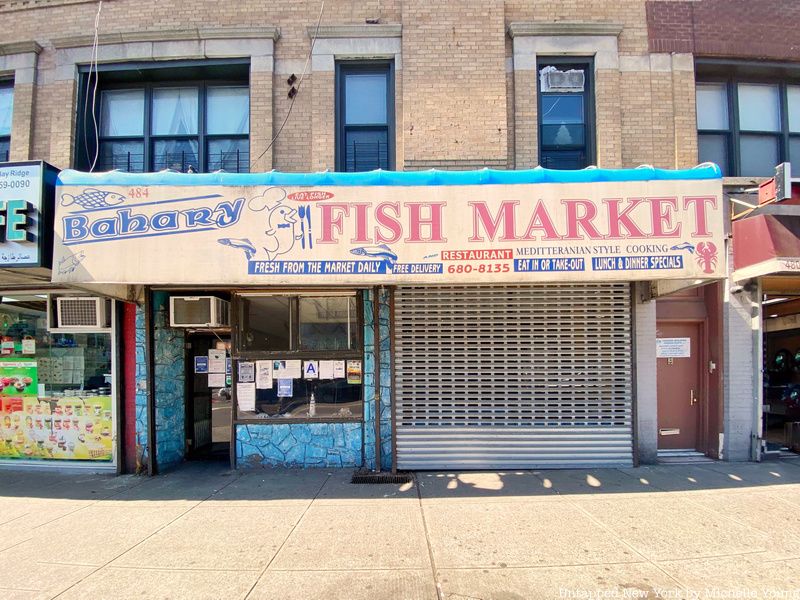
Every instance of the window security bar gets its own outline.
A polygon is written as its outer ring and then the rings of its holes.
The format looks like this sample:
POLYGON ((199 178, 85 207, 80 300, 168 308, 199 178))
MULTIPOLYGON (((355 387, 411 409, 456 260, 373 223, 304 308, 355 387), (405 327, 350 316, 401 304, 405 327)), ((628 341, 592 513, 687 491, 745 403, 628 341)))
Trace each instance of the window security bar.
MULTIPOLYGON (((208 171, 222 170, 234 173, 244 173, 249 172, 249 151, 236 150, 207 154, 208 171)), ((144 154, 131 152, 118 153, 101 155, 97 167, 98 171, 119 170, 129 172, 144 172, 144 154)), ((157 154, 153 159, 154 171, 169 169, 188 172, 190 168, 195 172, 199 172, 198 166, 199 162, 197 153, 187 152, 157 154)))

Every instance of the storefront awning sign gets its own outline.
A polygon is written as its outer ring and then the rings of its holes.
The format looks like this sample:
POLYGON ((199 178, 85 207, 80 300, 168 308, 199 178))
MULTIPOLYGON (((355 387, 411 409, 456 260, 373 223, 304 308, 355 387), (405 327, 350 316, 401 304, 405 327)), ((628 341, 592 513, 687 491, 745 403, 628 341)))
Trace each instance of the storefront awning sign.
POLYGON ((54 281, 147 284, 288 285, 340 285, 616 281, 723 278, 725 272, 721 179, 717 167, 706 166, 684 171, 637 170, 557 172, 540 169, 530 171, 437 173, 295 174, 89 174, 66 170, 60 175, 57 196, 54 281))
POLYGON ((48 219, 53 194, 56 172, 51 166, 38 161, 11 163, 0 163, 0 268, 49 267, 51 259, 52 224, 48 219))
POLYGON ((775 208, 782 214, 759 214, 740 219, 733 223, 733 262, 734 270, 732 278, 735 282, 740 283, 752 278, 768 276, 800 276, 800 205, 775 208))

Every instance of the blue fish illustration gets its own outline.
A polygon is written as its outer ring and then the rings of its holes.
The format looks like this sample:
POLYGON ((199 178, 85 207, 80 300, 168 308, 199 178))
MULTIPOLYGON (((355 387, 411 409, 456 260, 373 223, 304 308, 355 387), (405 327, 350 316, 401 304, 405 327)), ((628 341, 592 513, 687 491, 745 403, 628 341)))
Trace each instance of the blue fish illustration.
POLYGON ((66 207, 75 204, 85 209, 112 207, 124 202, 125 198, 123 195, 114 192, 104 191, 93 188, 85 188, 82 193, 76 196, 66 193, 61 195, 61 205, 66 207))
POLYGON ((687 250, 690 252, 689 253, 693 254, 695 249, 694 245, 693 245, 688 242, 683 242, 683 243, 676 245, 672 246, 669 250, 687 250))
POLYGON ((248 260, 254 256, 257 250, 249 239, 231 238, 222 238, 218 239, 218 243, 227 246, 240 249, 244 251, 248 260))
POLYGON ((355 255, 381 260, 389 266, 393 266, 397 262, 398 256, 392 251, 390 247, 385 244, 380 245, 366 246, 351 249, 351 253, 355 255))
POLYGON ((58 261, 58 272, 61 274, 68 274, 74 272, 80 264, 85 258, 85 251, 80 251, 79 253, 70 256, 66 256, 58 261))

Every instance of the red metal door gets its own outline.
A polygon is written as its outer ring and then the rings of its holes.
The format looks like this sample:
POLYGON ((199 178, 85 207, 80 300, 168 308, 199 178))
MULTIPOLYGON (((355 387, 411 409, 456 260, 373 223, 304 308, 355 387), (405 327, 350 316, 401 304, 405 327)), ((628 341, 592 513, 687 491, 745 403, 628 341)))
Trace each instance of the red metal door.
MULTIPOLYGON (((657 375, 658 449, 695 449, 699 447, 698 435, 703 404, 701 370, 702 357, 701 338, 701 323, 669 323, 659 322, 658 327, 658 338, 665 338, 672 341, 689 339, 689 357, 657 358, 657 375)), ((673 348, 686 343, 682 341, 672 344, 673 348)))

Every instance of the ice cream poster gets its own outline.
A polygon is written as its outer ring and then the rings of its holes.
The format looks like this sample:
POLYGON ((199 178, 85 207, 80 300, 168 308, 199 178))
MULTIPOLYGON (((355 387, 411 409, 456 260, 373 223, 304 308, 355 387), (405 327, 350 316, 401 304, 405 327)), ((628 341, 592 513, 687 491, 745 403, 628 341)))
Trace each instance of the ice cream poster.
POLYGON ((0 396, 5 397, 14 397, 37 396, 37 364, 35 360, 20 360, 16 358, 11 359, 7 358, 0 358, 0 385, 2 388, 0 391, 0 396))
POLYGON ((112 396, 42 398, 38 397, 37 363, 33 360, 6 359, 0 359, 0 452, 0 459, 35 459, 111 461, 113 457, 112 414, 112 396))

